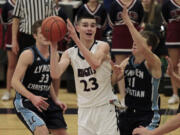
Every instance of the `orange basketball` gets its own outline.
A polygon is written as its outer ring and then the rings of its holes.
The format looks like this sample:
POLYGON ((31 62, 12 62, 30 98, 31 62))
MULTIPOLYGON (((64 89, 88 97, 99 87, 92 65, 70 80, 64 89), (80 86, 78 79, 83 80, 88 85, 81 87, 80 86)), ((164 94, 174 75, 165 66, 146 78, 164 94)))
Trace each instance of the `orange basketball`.
POLYGON ((42 29, 42 33, 45 37, 47 39, 53 42, 56 42, 62 40, 66 34, 67 30, 66 24, 63 19, 57 16, 52 16, 50 17, 49 17, 44 20, 43 21, 41 29, 42 29))

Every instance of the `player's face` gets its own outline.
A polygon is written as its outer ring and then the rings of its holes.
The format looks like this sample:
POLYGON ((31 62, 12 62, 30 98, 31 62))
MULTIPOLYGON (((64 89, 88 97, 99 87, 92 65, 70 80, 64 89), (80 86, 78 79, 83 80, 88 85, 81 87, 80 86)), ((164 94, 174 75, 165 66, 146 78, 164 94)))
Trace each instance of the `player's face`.
MULTIPOLYGON (((139 57, 142 53, 142 49, 139 47, 134 43, 133 42, 132 50, 132 54, 136 56, 138 55, 139 57)), ((152 47, 150 46, 147 47, 151 50, 152 50, 152 47)))
POLYGON ((80 35, 80 39, 81 38, 88 40, 94 40, 94 38, 96 31, 96 20, 94 19, 81 19, 77 27, 77 31, 78 31, 80 35))
POLYGON ((48 40, 44 37, 41 31, 41 27, 39 27, 37 31, 36 38, 36 42, 37 42, 41 45, 49 45, 49 44, 48 40))
POLYGON ((138 48, 136 44, 134 43, 133 42, 132 50, 132 54, 135 55, 138 53, 138 48))

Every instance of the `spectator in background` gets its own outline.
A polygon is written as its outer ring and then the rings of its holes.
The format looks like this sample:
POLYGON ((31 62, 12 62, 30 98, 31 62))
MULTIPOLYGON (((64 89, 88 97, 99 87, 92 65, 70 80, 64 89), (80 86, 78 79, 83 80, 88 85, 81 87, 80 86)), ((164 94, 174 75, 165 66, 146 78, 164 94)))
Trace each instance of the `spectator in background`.
POLYGON ((86 4, 88 1, 89 0, 82 0, 83 4, 86 4))
POLYGON ((12 19, 13 15, 12 15, 15 4, 15 0, 9 0, 3 5, 2 10, 2 20, 4 24, 7 29, 5 34, 6 34, 5 46, 6 46, 8 61, 8 65, 6 77, 6 86, 7 90, 4 94, 1 99, 4 101, 10 100, 11 96, 11 82, 12 76, 14 72, 17 61, 17 55, 14 54, 12 50, 12 19))
MULTIPOLYGON (((2 20, 0 20, 0 48, 4 48, 2 47, 3 45, 3 29, 2 20)), ((0 18, 2 15, 2 8, 0 6, 0 18)))
MULTIPOLYGON (((131 54, 131 50, 133 42, 131 35, 121 16, 122 11, 123 9, 123 5, 127 5, 128 13, 129 16, 136 29, 138 29, 139 25, 141 22, 143 17, 143 13, 144 11, 140 0, 114 0, 112 3, 110 11, 108 17, 110 26, 111 26, 113 30, 112 33, 112 53, 114 54, 116 63, 119 64, 126 58, 131 54)), ((121 95, 123 99, 121 101, 124 106, 125 87, 124 84, 124 80, 122 79, 119 83, 118 81, 118 86, 120 90, 121 95)))
POLYGON ((23 49, 34 44, 35 42, 35 41, 32 35, 32 31, 31 28, 35 21, 46 19, 45 18, 50 16, 55 15, 55 1, 53 0, 30 0, 32 1, 26 0, 17 0, 14 10, 13 14, 14 18, 13 17, 12 34, 12 38, 13 52, 16 54, 18 54, 19 48, 21 53, 23 49), (18 33, 19 31, 19 35, 18 33))
MULTIPOLYGON (((167 23, 166 36, 166 43, 165 43, 168 49, 168 53, 171 59, 172 59, 174 70, 177 74, 177 65, 180 58, 180 35, 179 37, 180 29, 180 13, 179 15, 180 9, 180 0, 164 0, 163 3, 162 10, 163 16, 167 23)), ((178 90, 176 85, 175 84, 173 79, 171 78, 172 87, 173 91, 173 93, 172 97, 168 100, 168 103, 171 104, 178 103, 179 101, 178 90)))
POLYGON ((111 5, 113 0, 104 0, 103 3, 104 1, 104 6, 107 12, 111 11, 110 10, 111 5))
POLYGON ((75 18, 75 25, 77 22, 77 18, 83 14, 87 14, 92 15, 96 18, 97 25, 97 29, 95 37, 96 40, 102 40, 103 38, 103 31, 106 27, 107 21, 107 14, 103 4, 99 3, 98 0, 87 0, 89 1, 85 4, 83 4, 77 12, 75 18))

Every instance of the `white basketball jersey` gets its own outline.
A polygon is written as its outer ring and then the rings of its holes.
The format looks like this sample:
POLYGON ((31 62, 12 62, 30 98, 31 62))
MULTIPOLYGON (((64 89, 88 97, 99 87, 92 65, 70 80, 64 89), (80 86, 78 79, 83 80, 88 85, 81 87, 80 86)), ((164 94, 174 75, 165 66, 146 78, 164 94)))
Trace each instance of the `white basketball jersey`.
MULTIPOLYGON (((79 47, 73 47, 68 50, 68 54, 71 60, 71 64, 73 68, 74 72, 75 81, 76 87, 76 91, 78 98, 78 106, 81 107, 91 107, 103 105, 109 103, 109 100, 115 98, 112 89, 113 89, 111 83, 111 66, 108 60, 103 62, 101 66, 95 70, 93 70, 85 59, 80 52, 81 51, 77 48, 79 47)), ((102 43, 104 41, 95 41, 90 50, 94 54, 96 50, 98 45, 102 43)))

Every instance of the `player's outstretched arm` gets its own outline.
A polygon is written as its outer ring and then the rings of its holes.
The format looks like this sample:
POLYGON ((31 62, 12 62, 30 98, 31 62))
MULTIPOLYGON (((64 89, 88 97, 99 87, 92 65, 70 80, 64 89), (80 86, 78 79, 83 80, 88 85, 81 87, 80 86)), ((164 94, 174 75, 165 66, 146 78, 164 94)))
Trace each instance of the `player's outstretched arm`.
POLYGON ((142 127, 134 129, 133 134, 134 135, 165 135, 163 134, 168 133, 180 127, 180 113, 179 113, 171 119, 169 120, 163 125, 153 130, 151 130, 151 131, 146 128, 142 127))
POLYGON ((50 43, 51 45, 50 44, 51 48, 51 52, 50 65, 50 69, 51 77, 54 79, 59 79, 59 78, 64 72, 67 68, 70 63, 70 59, 68 55, 68 51, 67 50, 63 53, 59 62, 58 63, 59 56, 57 50, 57 44, 55 43, 50 43))
POLYGON ((145 58, 153 76, 156 78, 160 78, 161 76, 161 62, 160 60, 148 47, 146 39, 138 32, 132 23, 128 15, 128 12, 126 7, 123 7, 123 11, 121 15, 121 17, 122 17, 130 32, 133 39, 133 40, 137 46, 141 49, 142 53, 143 56, 144 54, 144 58, 145 58))
POLYGON ((69 33, 70 37, 72 38, 82 53, 85 58, 89 64, 93 69, 97 69, 101 64, 108 56, 110 48, 108 44, 109 43, 102 42, 102 44, 98 46, 97 51, 94 53, 90 52, 82 43, 77 35, 77 34, 74 27, 68 18, 67 23, 68 21, 67 26, 69 33))
POLYGON ((23 52, 20 56, 14 73, 12 79, 11 84, 14 89, 19 93, 25 97, 30 100, 37 109, 42 112, 42 109, 45 110, 48 108, 49 104, 44 101, 48 99, 40 96, 37 96, 32 93, 26 89, 23 85, 21 81, 24 76, 29 65, 31 65, 33 62, 33 58, 34 60, 33 54, 31 50, 27 50, 23 52))

